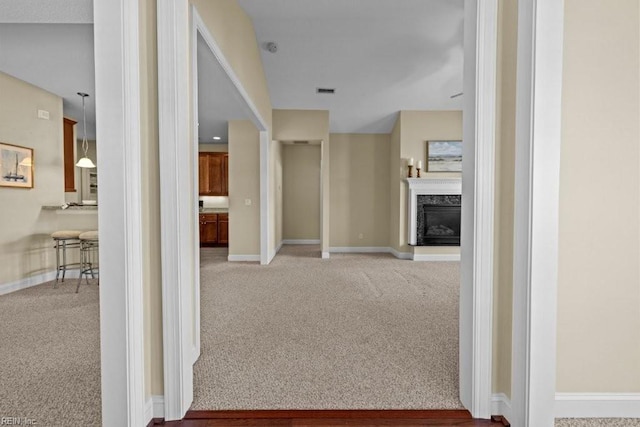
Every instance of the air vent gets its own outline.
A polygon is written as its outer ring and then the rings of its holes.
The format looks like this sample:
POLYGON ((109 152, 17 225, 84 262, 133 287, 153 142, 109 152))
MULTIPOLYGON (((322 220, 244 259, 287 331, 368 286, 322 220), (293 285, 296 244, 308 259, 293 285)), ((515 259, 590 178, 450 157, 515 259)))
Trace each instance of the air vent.
POLYGON ((309 144, 309 141, 303 140, 297 140, 292 142, 294 143, 292 144, 296 144, 303 145, 309 144))
POLYGON ((317 90, 316 90, 318 94, 335 94, 335 89, 333 88, 317 88, 317 90))

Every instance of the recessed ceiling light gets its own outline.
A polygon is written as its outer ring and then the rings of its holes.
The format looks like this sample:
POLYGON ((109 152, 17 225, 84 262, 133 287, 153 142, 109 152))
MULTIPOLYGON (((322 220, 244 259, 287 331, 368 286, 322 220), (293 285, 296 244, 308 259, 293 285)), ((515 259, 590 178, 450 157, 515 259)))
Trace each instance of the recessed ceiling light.
POLYGON ((214 135, 213 140, 221 140, 221 137, 217 136, 215 136, 214 135))

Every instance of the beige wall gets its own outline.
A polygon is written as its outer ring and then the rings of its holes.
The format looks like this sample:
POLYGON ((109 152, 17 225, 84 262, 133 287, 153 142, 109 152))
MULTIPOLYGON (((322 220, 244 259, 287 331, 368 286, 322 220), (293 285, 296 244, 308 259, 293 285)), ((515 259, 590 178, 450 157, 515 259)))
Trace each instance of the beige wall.
POLYGON ((275 109, 273 112, 273 139, 281 141, 306 140, 321 140, 326 139, 329 135, 329 111, 325 110, 281 110, 275 109))
POLYGON ((330 197, 331 222, 330 229, 330 247, 389 247, 389 164, 390 136, 386 134, 331 134, 330 181, 331 190, 330 197))
MULTIPOLYGON (((392 143, 393 155, 399 155, 399 163, 396 157, 391 159, 395 164, 394 171, 398 174, 391 186, 397 186, 399 190, 391 190, 394 198, 390 200, 391 209, 398 209, 398 214, 394 212, 391 216, 393 220, 391 225, 392 231, 388 245, 401 252, 421 254, 440 254, 459 253, 459 247, 410 247, 407 243, 407 203, 406 199, 407 187, 405 180, 407 175, 407 159, 414 157, 414 161, 422 160, 424 165, 426 161, 426 141, 439 139, 446 140, 462 140, 462 111, 401 111, 392 135, 393 145, 392 143), (399 139, 399 153, 398 150, 398 137, 399 139)), ((423 177, 433 176, 442 177, 460 176, 460 173, 423 173, 423 177)))
POLYGON ((259 132, 251 121, 229 121, 229 255, 260 255, 260 192, 259 169, 260 165, 259 132), (244 201, 247 199, 251 200, 251 205, 247 206, 244 201))
POLYGON ((563 122, 561 156, 558 321, 557 391, 564 392, 640 392, 640 120, 640 37, 639 2, 635 0, 566 0, 565 7, 564 74, 563 85, 563 122))
POLYGON ((152 0, 140 1, 140 27, 141 107, 141 140, 142 178, 142 249, 144 254, 143 273, 145 351, 145 396, 163 395, 162 286, 160 240, 160 195, 158 114, 156 20, 156 2, 152 0))
POLYGON ((274 241, 275 242, 274 249, 279 246, 283 239, 284 227, 283 223, 284 213, 284 197, 283 193, 284 179, 284 157, 283 146, 280 142, 276 141, 272 143, 273 162, 272 163, 274 166, 272 172, 271 191, 270 196, 275 202, 270 205, 276 222, 274 241))
POLYGON ((228 144, 199 144, 198 147, 198 151, 201 152, 228 152, 228 144))
POLYGON ((283 145, 283 220, 283 240, 320 240, 320 199, 321 195, 320 184, 321 149, 320 145, 283 145))
POLYGON ((6 284, 55 270, 55 258, 50 234, 59 229, 97 229, 97 214, 73 214, 42 210, 42 205, 60 205, 65 202, 63 156, 63 118, 62 99, 57 96, 8 75, 0 72, 0 142, 34 149, 34 189, 0 187, 1 206, 0 215, 0 285, 6 284), (50 114, 50 120, 37 119, 37 109, 47 110, 50 114))
POLYGON ((495 189, 494 281, 493 344, 493 381, 492 388, 494 393, 503 393, 510 397, 511 393, 512 315, 514 212, 515 146, 516 59, 517 37, 517 0, 500 0, 499 5, 498 40, 498 58, 497 79, 498 85, 497 104, 495 189))
POLYGON ((273 139, 279 141, 306 140, 323 140, 321 147, 321 195, 321 246, 323 252, 328 252, 330 236, 330 200, 330 157, 329 114, 328 110, 273 110, 273 139))
POLYGON ((401 230, 400 216, 401 212, 401 191, 406 191, 406 186, 402 183, 406 176, 406 161, 401 158, 401 136, 402 116, 399 112, 390 137, 390 145, 389 156, 390 160, 389 193, 390 200, 389 207, 390 212, 389 217, 389 246, 397 251, 400 251, 400 246, 399 237, 401 230))
POLYGON ((271 126, 271 104, 258 44, 251 19, 240 6, 236 0, 191 0, 205 24, 245 89, 269 127, 271 126))

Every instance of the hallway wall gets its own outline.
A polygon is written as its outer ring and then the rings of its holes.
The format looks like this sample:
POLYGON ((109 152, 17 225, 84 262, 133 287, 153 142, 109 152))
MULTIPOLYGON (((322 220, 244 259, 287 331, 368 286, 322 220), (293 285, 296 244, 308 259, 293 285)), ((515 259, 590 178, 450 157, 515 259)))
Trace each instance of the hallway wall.
POLYGON ((565 0, 565 23, 562 134, 560 187, 560 225, 559 248, 557 387, 558 392, 640 393, 640 254, 640 3, 636 0, 565 0))
POLYGON ((283 232, 282 239, 287 240, 319 240, 321 215, 320 199, 321 195, 320 186, 320 179, 321 149, 320 145, 283 145, 283 176, 282 183, 283 205, 283 232))
POLYGON ((389 164, 390 136, 386 134, 331 134, 331 175, 330 184, 331 188, 330 205, 331 218, 330 247, 388 247, 389 237, 389 164))

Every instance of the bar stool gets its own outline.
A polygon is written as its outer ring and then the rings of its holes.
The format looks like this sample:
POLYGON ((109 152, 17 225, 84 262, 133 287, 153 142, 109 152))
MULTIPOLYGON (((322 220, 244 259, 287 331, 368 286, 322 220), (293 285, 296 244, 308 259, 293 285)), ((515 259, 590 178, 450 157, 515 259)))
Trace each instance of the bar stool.
POLYGON ((72 230, 61 230, 50 234, 54 241, 54 248, 56 251, 56 278, 54 284, 54 288, 56 288, 59 280, 63 282, 64 282, 65 277, 68 266, 77 265, 80 263, 67 263, 67 249, 80 248, 80 242, 79 237, 82 231, 72 230), (62 273, 61 280, 60 279, 60 273, 62 273))
POLYGON ((98 271, 99 251, 99 238, 98 231, 88 231, 82 233, 79 235, 80 247, 80 274, 78 280, 76 291, 78 293, 83 276, 84 276, 87 284, 89 284, 88 277, 95 278, 98 271))

